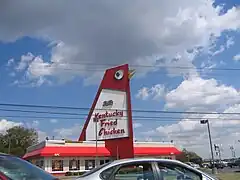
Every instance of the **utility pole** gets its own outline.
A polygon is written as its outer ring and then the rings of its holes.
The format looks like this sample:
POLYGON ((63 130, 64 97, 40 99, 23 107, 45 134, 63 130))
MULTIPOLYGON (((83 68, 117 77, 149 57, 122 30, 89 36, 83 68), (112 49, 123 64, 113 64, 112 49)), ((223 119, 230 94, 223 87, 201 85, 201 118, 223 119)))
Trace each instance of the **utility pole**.
POLYGON ((210 147, 212 159, 212 163, 213 167, 212 168, 212 172, 213 174, 217 174, 217 170, 215 166, 214 157, 213 148, 212 144, 211 133, 210 129, 209 120, 201 120, 200 123, 203 124, 207 124, 207 126, 209 138, 210 147))
POLYGON ((98 140, 97 127, 98 123, 97 125, 97 118, 94 118, 95 124, 95 141, 96 139, 95 144, 96 148, 95 161, 95 167, 97 167, 98 153, 98 140))
POLYGON ((235 150, 233 146, 234 145, 230 146, 230 149, 232 153, 232 157, 235 159, 236 158, 235 151, 235 150))
POLYGON ((11 139, 9 135, 8 140, 8 154, 10 154, 11 148, 11 139))
POLYGON ((216 152, 216 153, 219 157, 220 163, 222 161, 221 156, 221 145, 214 144, 214 148, 216 152))

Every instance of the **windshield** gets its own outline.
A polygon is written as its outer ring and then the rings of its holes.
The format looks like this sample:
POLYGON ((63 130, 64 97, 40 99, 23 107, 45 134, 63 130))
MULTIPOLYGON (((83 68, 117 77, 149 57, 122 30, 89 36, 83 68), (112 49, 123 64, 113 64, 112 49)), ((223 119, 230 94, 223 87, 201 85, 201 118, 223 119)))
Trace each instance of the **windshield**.
POLYGON ((91 170, 87 172, 80 176, 78 177, 85 177, 90 175, 105 167, 111 163, 112 162, 107 162, 109 163, 106 163, 95 168, 94 168, 91 170))
POLYGON ((56 180, 58 179, 49 174, 43 170, 33 165, 26 161, 16 157, 10 156, 0 156, 0 172, 2 173, 13 180, 56 180))

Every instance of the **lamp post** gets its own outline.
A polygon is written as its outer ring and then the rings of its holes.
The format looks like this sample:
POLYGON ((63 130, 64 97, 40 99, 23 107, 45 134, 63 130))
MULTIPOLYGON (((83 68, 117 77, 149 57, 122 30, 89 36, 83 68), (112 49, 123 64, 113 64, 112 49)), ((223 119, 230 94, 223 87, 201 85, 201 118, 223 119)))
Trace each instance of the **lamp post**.
POLYGON ((97 119, 97 118, 92 119, 95 121, 95 141, 96 139, 95 144, 96 149, 95 160, 95 167, 97 167, 98 163, 97 165, 98 155, 98 140, 97 127, 98 124, 96 123, 98 122, 97 119))
POLYGON ((201 120, 200 123, 203 124, 207 124, 209 139, 210 147, 212 159, 212 165, 213 163, 212 172, 214 174, 218 173, 217 172, 217 170, 215 166, 214 157, 213 149, 211 135, 210 127, 209 122, 208 120, 201 120))

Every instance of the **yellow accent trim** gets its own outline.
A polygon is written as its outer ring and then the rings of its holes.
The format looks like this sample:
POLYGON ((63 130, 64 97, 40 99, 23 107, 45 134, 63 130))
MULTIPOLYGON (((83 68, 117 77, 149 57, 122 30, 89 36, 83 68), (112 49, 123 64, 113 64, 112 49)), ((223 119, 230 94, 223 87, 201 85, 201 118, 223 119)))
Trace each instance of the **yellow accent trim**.
POLYGON ((133 70, 129 70, 128 74, 128 78, 131 79, 135 73, 137 71, 133 70))

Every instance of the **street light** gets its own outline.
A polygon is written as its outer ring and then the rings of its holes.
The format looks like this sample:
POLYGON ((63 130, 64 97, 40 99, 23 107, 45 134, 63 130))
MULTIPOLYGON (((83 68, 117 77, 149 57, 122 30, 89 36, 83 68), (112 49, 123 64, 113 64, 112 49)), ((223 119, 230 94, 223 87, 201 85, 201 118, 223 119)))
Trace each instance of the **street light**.
POLYGON ((210 147, 212 159, 212 165, 213 163, 212 172, 214 174, 218 173, 217 172, 215 165, 214 159, 213 148, 212 144, 211 133, 210 129, 209 122, 208 120, 200 120, 200 123, 203 124, 207 124, 209 139, 210 147))

